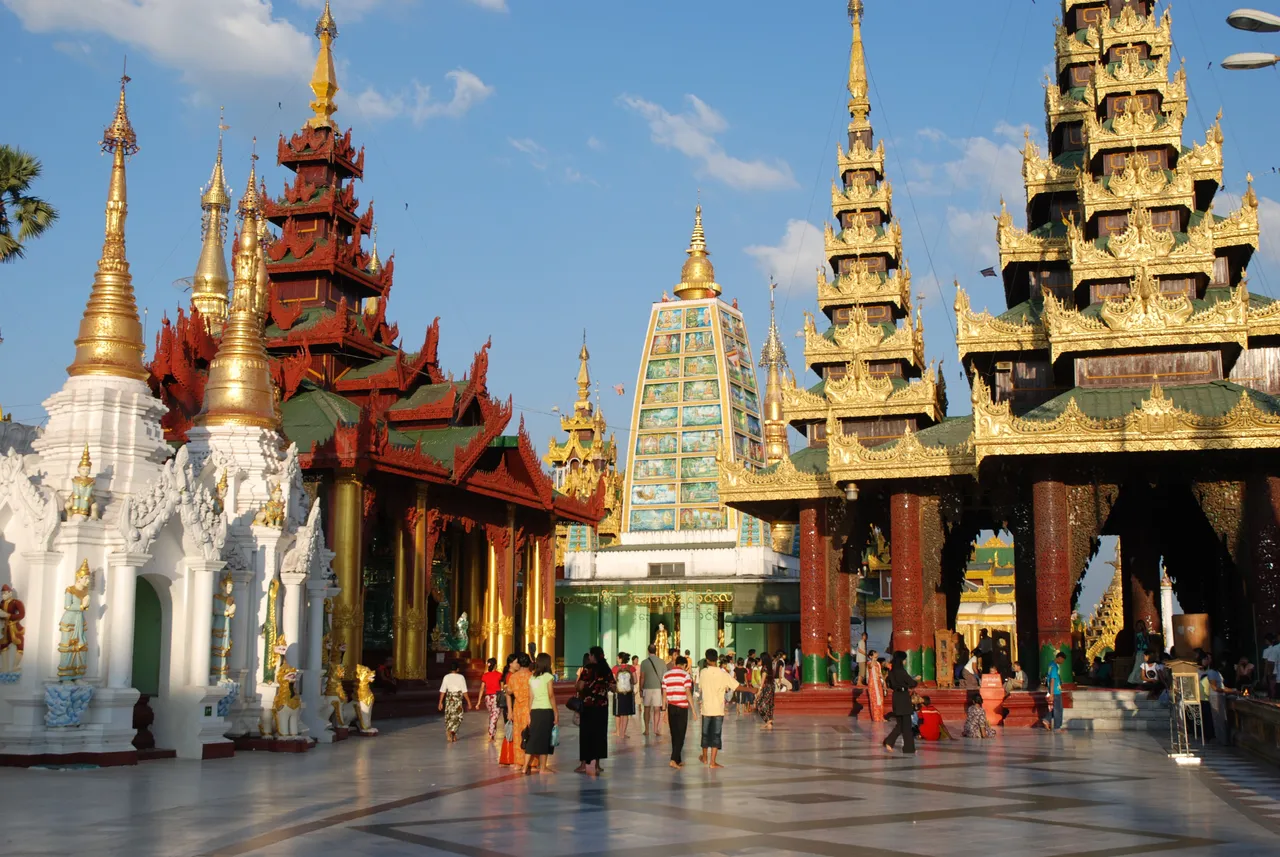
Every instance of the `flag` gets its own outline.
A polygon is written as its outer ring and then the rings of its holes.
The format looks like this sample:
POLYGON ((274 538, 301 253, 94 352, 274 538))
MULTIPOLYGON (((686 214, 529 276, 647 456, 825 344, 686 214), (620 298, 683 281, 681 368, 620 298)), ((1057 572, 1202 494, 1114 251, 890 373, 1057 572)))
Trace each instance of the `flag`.
POLYGON ((618 384, 613 386, 614 391, 617 395, 621 396, 625 395, 625 390, 624 385, 618 384))
POLYGON ((994 267, 988 267, 983 269, 979 272, 981 276, 985 277, 989 277, 993 278, 997 276, 994 267))

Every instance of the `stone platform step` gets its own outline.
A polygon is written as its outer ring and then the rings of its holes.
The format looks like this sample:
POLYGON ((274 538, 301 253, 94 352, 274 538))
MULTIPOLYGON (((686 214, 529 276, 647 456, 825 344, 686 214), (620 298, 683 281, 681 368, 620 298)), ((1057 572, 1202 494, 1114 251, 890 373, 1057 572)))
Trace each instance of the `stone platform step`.
MULTIPOLYGON (((789 715, 837 715, 852 716, 856 720, 867 721, 870 715, 866 687, 852 688, 813 688, 775 695, 775 716, 782 717, 789 715)), ((1018 691, 1006 696, 1001 706, 1005 726, 1016 728, 1034 727, 1047 716, 1048 708, 1043 691, 1018 691)), ((957 726, 963 724, 968 692, 962 689, 921 687, 917 692, 928 697, 947 723, 957 726)), ((1072 704, 1072 694, 1067 692, 1064 706, 1068 709, 1072 704)))
POLYGON ((1074 703, 1071 709, 1064 711, 1064 726, 1073 731, 1164 731, 1168 729, 1169 720, 1168 705, 1159 701, 1148 699, 1146 691, 1120 690, 1077 690, 1074 695, 1074 703))

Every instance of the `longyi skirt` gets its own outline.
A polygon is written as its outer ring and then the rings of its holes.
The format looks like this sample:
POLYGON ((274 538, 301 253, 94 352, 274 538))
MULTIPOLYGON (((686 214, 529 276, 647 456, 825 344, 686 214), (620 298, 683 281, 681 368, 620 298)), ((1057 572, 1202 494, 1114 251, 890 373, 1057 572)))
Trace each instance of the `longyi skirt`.
POLYGON ((524 748, 526 755, 548 755, 554 752, 551 744, 551 735, 554 722, 554 716, 551 709, 533 709, 530 714, 529 733, 528 740, 524 748))

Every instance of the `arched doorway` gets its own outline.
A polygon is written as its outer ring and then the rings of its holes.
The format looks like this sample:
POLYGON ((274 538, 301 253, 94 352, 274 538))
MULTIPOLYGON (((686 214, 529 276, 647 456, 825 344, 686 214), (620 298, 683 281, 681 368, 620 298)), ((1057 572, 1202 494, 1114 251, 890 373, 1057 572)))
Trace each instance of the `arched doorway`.
POLYGON ((134 709, 133 727, 137 730, 133 742, 135 748, 141 752, 155 750, 155 741, 149 729, 155 717, 148 703, 160 693, 161 646, 162 642, 162 610, 159 595, 151 584, 142 577, 138 577, 135 584, 135 617, 132 672, 133 687, 141 693, 134 709))

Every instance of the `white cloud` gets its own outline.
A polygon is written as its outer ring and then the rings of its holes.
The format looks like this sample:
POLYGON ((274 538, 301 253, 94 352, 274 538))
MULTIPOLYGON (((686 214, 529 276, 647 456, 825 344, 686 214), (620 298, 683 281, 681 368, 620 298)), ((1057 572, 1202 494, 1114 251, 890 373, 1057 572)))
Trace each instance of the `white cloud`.
POLYGON ((508 138, 508 143, 514 148, 528 157, 530 163, 535 169, 544 170, 548 168, 548 161, 546 149, 530 138, 508 138))
POLYGON ((595 151, 601 151, 605 149, 604 143, 593 135, 588 138, 586 142, 587 147, 595 151))
POLYGON ((916 133, 925 140, 943 145, 949 150, 958 150, 958 156, 939 162, 928 163, 917 159, 911 162, 914 178, 910 183, 912 193, 933 196, 949 195, 958 190, 979 192, 981 204, 993 203, 1001 197, 1012 203, 1024 195, 1021 145, 1025 126, 1016 126, 1001 120, 993 130, 994 139, 987 137, 951 138, 934 128, 922 129, 916 133), (939 172, 947 177, 945 184, 936 180, 939 172))
POLYGON ((777 245, 754 245, 744 248, 744 252, 753 258, 757 266, 765 275, 773 277, 784 291, 800 294, 813 286, 817 265, 825 264, 823 231, 818 227, 804 220, 791 219, 787 223, 783 236, 777 245))
POLYGON ((196 86, 231 77, 260 83, 265 79, 306 79, 314 62, 314 38, 275 16, 268 0, 47 0, 0 0, 30 31, 40 33, 82 32, 103 34, 132 49, 140 50, 162 65, 178 70, 186 83, 196 86))
POLYGON ((710 177, 739 189, 762 190, 794 187, 796 183, 790 168, 784 161, 744 160, 730 156, 716 137, 729 128, 725 118, 695 95, 686 95, 690 110, 675 115, 659 105, 635 96, 623 95, 620 99, 621 103, 647 120, 653 142, 663 147, 676 150, 698 163, 701 171, 710 177))
POLYGON ((490 11, 504 12, 508 11, 506 0, 468 0, 471 4, 490 11))
POLYGON ((1005 121, 1001 120, 994 128, 994 133, 1016 144, 1023 142, 1029 130, 1029 126, 1025 125, 1015 126, 1005 121))
POLYGON ((433 100, 431 87, 414 80, 412 84, 412 93, 402 92, 387 96, 371 86, 355 96, 353 111, 368 119, 381 121, 407 116, 416 126, 434 118, 459 118, 495 92, 494 87, 485 84, 478 76, 464 69, 458 69, 445 74, 453 84, 453 93, 448 101, 433 100))

